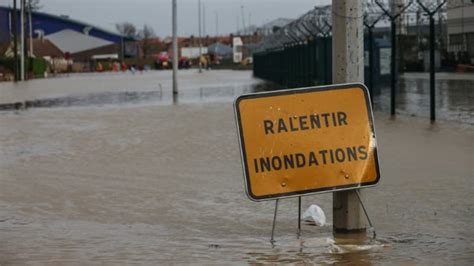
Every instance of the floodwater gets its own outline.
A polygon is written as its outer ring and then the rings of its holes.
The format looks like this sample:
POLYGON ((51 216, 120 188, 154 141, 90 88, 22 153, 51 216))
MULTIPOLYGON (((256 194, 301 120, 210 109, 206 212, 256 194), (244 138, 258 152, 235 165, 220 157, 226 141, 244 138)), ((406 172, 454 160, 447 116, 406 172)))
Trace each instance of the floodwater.
MULTIPOLYGON (((377 111, 375 119, 381 163, 382 178, 379 186, 364 190, 364 200, 377 234, 377 239, 349 240, 333 236, 331 224, 321 227, 303 224, 301 235, 297 235, 297 199, 280 200, 274 246, 269 242, 275 202, 256 203, 246 199, 231 99, 242 93, 253 89, 259 81, 253 80, 253 85, 234 86, 210 84, 206 87, 187 90, 176 98, 165 92, 153 94, 142 101, 133 94, 128 98, 119 92, 114 92, 117 101, 89 103, 90 92, 78 102, 70 99, 71 107, 64 104, 0 112, 0 265, 21 264, 168 264, 250 264, 269 263, 358 264, 444 264, 471 265, 474 258, 474 172, 473 168, 474 128, 468 123, 441 121, 431 125, 425 117, 398 116, 395 120, 377 111)), ((329 222, 332 218, 332 194, 303 197, 303 209, 318 203, 326 213, 329 222)), ((248 80, 248 74, 234 74, 248 80)), ((108 92, 100 91, 92 95, 102 95, 108 92)))
MULTIPOLYGON (((462 80, 454 79, 444 79, 436 80, 435 85, 435 102, 437 119, 455 121, 474 125, 474 74, 462 80)), ((430 117, 430 94, 429 81, 423 74, 423 78, 413 75, 399 79, 399 85, 396 91, 396 112, 403 115, 411 116, 430 117)), ((381 94, 374 99, 374 109, 388 113, 390 112, 390 86, 386 85, 381 87, 381 94)))

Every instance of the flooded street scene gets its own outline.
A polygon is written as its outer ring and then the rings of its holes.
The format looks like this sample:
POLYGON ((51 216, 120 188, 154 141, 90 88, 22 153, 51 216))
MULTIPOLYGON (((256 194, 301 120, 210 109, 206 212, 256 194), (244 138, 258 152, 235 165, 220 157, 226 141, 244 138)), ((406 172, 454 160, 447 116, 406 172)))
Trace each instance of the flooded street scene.
MULTIPOLYGON (((434 10, 429 1, 420 1, 405 10, 391 11, 392 2, 406 6, 410 1, 329 0, 325 1, 277 1, 285 11, 268 11, 268 1, 178 1, 178 37, 171 32, 172 1, 136 2, 144 6, 135 14, 154 17, 145 10, 162 6, 168 10, 166 31, 153 33, 153 23, 132 33, 127 21, 112 25, 117 30, 89 28, 91 22, 108 27, 106 22, 84 12, 81 4, 29 0, 25 1, 0 1, 0 265, 247 265, 282 265, 291 264, 330 265, 473 265, 474 259, 474 53, 467 19, 465 52, 460 46, 436 48, 436 74, 430 77, 429 21, 420 21, 416 27, 407 23, 397 51, 396 73, 391 77, 390 44, 390 13, 401 12, 411 16, 423 5, 434 10), (32 35, 20 42, 20 17, 32 19, 32 35), (426 47, 416 53, 416 62, 410 61, 411 46, 405 50, 412 37, 426 47), (374 39, 373 58, 364 63, 364 40, 374 39), (368 38, 368 19, 376 15, 384 17, 368 38), (203 33, 201 18, 208 11, 208 33, 203 33), (2 24, 14 23, 15 16, 18 32, 2 24), (34 58, 31 54, 29 38, 37 49, 34 58), (318 147, 318 153, 305 153, 307 147, 318 147), (71 19, 83 16, 87 24, 71 19), (24 67, 21 62, 23 56, 30 61, 24 67), (253 149, 261 159, 251 157, 253 149), (232 14, 232 23, 223 20, 232 14), (221 19, 220 33, 215 25, 221 19), (359 39, 361 29, 367 34, 359 39), (235 13, 239 29, 235 29, 235 13)), ((438 1, 444 18, 435 23, 449 36, 449 19, 465 9, 463 16, 474 16, 474 5, 461 0, 459 5, 438 1)), ((141 27, 141 19, 130 16, 129 20, 141 27)), ((96 8, 104 11, 104 1, 97 1, 96 8)))
MULTIPOLYGON (((296 236, 297 200, 291 199, 281 201, 274 248, 269 241, 273 209, 273 202, 255 203, 245 197, 231 98, 262 82, 251 77, 251 72, 214 71, 202 74, 188 73, 203 83, 189 90, 190 97, 186 98, 187 89, 183 88, 184 100, 174 102, 171 93, 150 102, 119 103, 102 106, 98 103, 93 105, 4 111, 0 114, 1 167, 0 210, 0 227, 2 263, 22 264, 26 262, 65 263, 88 261, 118 263, 148 262, 205 263, 281 263, 302 262, 327 264, 348 262, 365 264, 392 263, 450 263, 469 264, 473 257, 474 225, 474 204, 470 196, 473 191, 473 129, 471 124, 445 121, 432 125, 425 118, 401 116, 394 120, 382 112, 375 113, 383 177, 380 185, 366 194, 367 206, 377 231, 377 240, 358 245, 347 245, 332 237, 332 224, 319 227, 303 224, 300 239, 296 236), (214 75, 253 81, 233 90, 214 90, 201 97, 199 92, 214 75)), ((303 197, 303 210, 311 204, 320 204, 331 222, 331 194, 303 197)), ((44 82, 61 84, 67 80, 55 79, 44 82)), ((119 78, 105 76, 103 81, 119 78)), ((472 101, 464 108, 472 108, 472 101)))

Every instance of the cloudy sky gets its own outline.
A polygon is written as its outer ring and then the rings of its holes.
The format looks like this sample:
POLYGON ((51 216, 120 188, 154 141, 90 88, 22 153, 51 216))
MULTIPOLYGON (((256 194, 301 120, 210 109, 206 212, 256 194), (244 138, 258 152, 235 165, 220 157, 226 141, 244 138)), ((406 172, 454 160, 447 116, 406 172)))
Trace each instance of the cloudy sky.
MULTIPOLYGON (((86 22, 106 29, 115 30, 114 24, 118 22, 129 21, 141 28, 146 24, 152 26, 156 34, 163 37, 171 34, 171 0, 40 0, 42 7, 41 11, 58 15, 67 15, 74 19, 86 22)), ((205 18, 206 34, 214 35, 217 29, 219 35, 237 31, 237 20, 242 29, 242 5, 246 25, 251 24, 259 25, 280 17, 295 18, 304 13, 316 5, 328 4, 332 0, 204 0, 200 0, 205 8, 205 18), (218 26, 216 30, 216 13, 217 15, 218 26)), ((178 35, 197 35, 198 29, 198 0, 178 0, 178 35)), ((0 0, 0 6, 11 6, 13 0, 0 0)))

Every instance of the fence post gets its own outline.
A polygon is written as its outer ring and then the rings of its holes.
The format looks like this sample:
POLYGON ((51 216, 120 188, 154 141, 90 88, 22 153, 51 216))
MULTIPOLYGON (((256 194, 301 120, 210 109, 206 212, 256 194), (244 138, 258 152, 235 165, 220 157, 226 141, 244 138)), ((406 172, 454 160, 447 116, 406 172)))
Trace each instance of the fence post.
POLYGON ((390 113, 391 115, 395 115, 396 109, 396 93, 397 81, 396 74, 397 76, 396 63, 396 23, 395 19, 391 19, 391 98, 390 113))
POLYGON ((435 52, 435 32, 434 19, 432 14, 430 14, 430 19, 429 17, 430 25, 430 119, 432 122, 436 120, 435 113, 435 52))
POLYGON ((398 13, 391 13, 380 4, 379 0, 375 0, 375 4, 379 6, 380 8, 391 21, 391 79, 391 110, 390 112, 392 116, 396 114, 396 85, 397 81, 396 74, 397 76, 396 61, 396 21, 399 16, 411 5, 413 0, 409 0, 409 1, 406 5, 399 7, 398 13))
POLYGON ((435 54, 434 56, 435 48, 435 33, 434 16, 447 1, 448 0, 444 0, 438 3, 434 10, 431 10, 419 0, 417 0, 418 3, 427 14, 429 16, 430 26, 430 118, 431 122, 434 122, 436 118, 435 115, 435 54))

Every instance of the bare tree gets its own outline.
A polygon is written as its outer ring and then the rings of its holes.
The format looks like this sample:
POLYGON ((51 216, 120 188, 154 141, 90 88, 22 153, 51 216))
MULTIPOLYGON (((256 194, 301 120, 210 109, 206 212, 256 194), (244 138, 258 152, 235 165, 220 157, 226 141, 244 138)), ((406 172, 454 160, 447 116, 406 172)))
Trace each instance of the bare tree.
POLYGON ((27 10, 32 11, 36 11, 41 9, 42 7, 41 3, 40 5, 40 0, 27 0, 26 2, 26 6, 27 10))
POLYGON ((151 48, 151 44, 150 39, 156 36, 154 31, 152 27, 148 25, 144 24, 143 28, 139 33, 138 35, 141 40, 141 46, 143 53, 143 58, 147 58, 149 54, 149 52, 151 48))
POLYGON ((137 30, 134 24, 133 24, 129 22, 124 22, 120 23, 116 23, 115 26, 118 32, 124 36, 134 38, 138 37, 137 36, 137 30))
POLYGON ((33 56, 34 52, 33 41, 33 33, 32 12, 37 11, 43 7, 40 4, 40 0, 26 0, 26 6, 25 6, 28 17, 28 21, 29 25, 28 24, 29 33, 28 31, 29 45, 29 56, 33 56))

